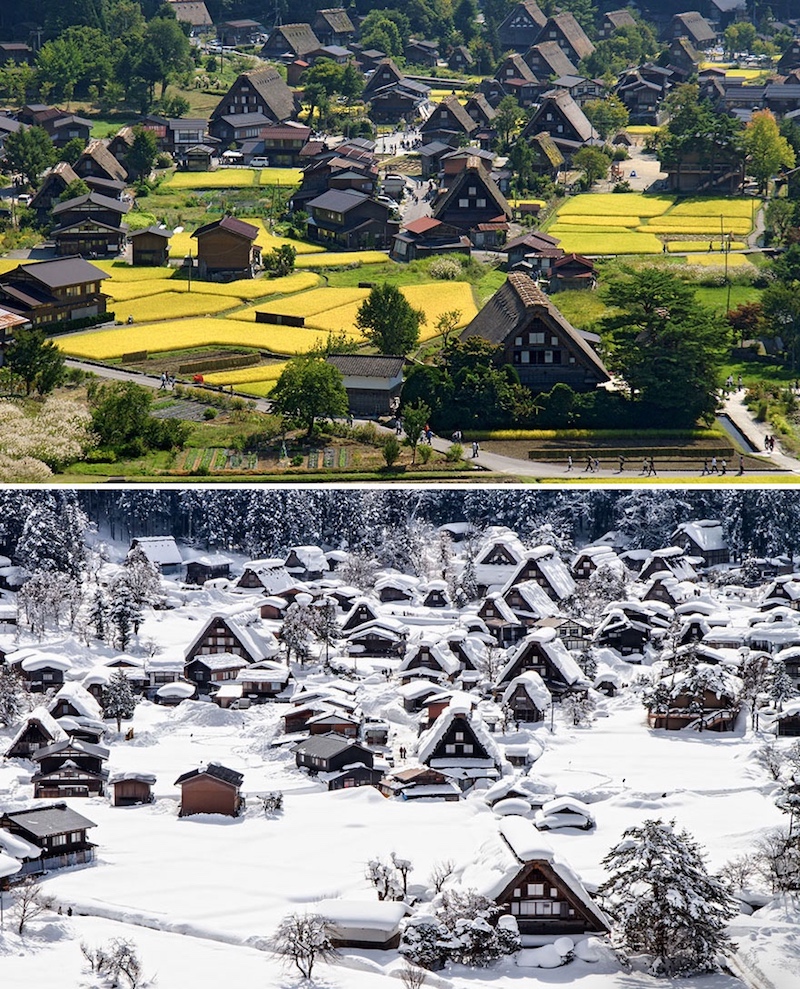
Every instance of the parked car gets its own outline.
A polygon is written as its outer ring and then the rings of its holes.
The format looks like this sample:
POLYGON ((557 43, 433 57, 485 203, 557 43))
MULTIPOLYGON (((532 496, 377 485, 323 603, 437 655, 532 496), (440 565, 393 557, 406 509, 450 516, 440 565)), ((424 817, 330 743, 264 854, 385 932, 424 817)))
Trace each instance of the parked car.
POLYGON ((376 201, 381 203, 396 211, 400 208, 396 200, 392 199, 390 196, 383 194, 376 196, 376 201))
POLYGON ((251 159, 250 163, 250 167, 255 168, 265 168, 269 167, 269 161, 268 157, 262 156, 256 156, 251 159))

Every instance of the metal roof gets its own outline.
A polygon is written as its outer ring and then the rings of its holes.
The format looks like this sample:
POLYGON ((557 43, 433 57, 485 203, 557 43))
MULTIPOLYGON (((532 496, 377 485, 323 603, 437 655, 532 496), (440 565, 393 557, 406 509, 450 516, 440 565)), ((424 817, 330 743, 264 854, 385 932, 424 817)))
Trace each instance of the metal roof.
POLYGON ((29 833, 39 838, 95 827, 95 823, 75 812, 64 803, 58 803, 47 806, 9 813, 5 815, 7 820, 29 833))

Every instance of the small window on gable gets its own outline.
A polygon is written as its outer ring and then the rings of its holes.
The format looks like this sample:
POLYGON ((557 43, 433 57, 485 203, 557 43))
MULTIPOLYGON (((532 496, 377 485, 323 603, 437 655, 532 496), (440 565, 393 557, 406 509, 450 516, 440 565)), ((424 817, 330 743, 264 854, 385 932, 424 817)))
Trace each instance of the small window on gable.
POLYGON ((469 187, 468 191, 468 195, 473 196, 477 195, 477 191, 476 187, 469 187))
POLYGON ((459 199, 459 207, 462 208, 468 208, 469 204, 469 203, 468 199, 459 199))
POLYGON ((544 896, 544 883, 529 883, 527 886, 527 896, 544 896))
POLYGON ((522 344, 522 337, 516 337, 514 342, 515 346, 521 346, 522 344))

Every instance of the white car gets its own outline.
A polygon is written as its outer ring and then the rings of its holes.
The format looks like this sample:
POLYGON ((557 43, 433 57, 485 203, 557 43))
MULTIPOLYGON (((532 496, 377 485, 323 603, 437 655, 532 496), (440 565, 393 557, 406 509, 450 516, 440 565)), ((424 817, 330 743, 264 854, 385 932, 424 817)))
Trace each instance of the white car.
POLYGON ((26 206, 30 204, 32 200, 32 196, 29 194, 22 194, 17 197, 17 204, 26 206))
POLYGON ((400 208, 398 202, 387 195, 383 194, 376 197, 376 201, 396 211, 400 208))

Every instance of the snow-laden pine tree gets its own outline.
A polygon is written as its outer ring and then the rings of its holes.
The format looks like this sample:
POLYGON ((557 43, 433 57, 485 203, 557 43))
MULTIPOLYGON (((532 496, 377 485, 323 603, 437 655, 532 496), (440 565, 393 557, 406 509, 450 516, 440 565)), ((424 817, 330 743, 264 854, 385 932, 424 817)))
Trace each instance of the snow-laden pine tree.
POLYGON ((102 590, 98 589, 95 593, 89 608, 87 619, 88 623, 94 630, 96 638, 101 641, 105 641, 107 637, 109 629, 109 604, 102 590))
POLYGON ((115 581, 110 590, 111 600, 109 611, 110 623, 116 634, 116 643, 124 653, 133 634, 137 631, 142 617, 140 609, 127 582, 124 577, 115 581))
POLYGON ((686 831, 676 831, 674 822, 650 819, 625 831, 622 839, 602 860, 610 876, 598 890, 615 922, 613 934, 619 946, 629 953, 651 956, 651 973, 669 976, 681 973, 712 971, 717 968, 717 956, 727 945, 726 922, 736 913, 730 892, 724 881, 708 872, 699 846, 686 831))
POLYGON ((280 636, 286 648, 287 663, 294 656, 297 661, 302 664, 307 661, 310 650, 310 644, 313 634, 315 616, 307 604, 295 601, 286 610, 280 636))
POLYGON ((16 670, 6 665, 0 665, 0 725, 11 727, 17 724, 30 709, 29 695, 25 688, 23 679, 16 670))
POLYGON ((103 690, 101 701, 104 717, 117 720, 117 732, 121 731, 121 723, 123 719, 128 719, 132 717, 136 706, 136 699, 128 679, 121 669, 112 675, 107 685, 103 690))
POLYGON ((158 598, 160 591, 160 575, 158 567, 152 563, 138 544, 129 551, 123 565, 123 577, 137 606, 153 604, 158 598))
POLYGON ((769 689, 769 693, 778 711, 782 711, 785 702, 797 696, 797 689, 793 680, 787 672, 785 664, 782 660, 776 659, 772 663, 772 669, 769 689))

